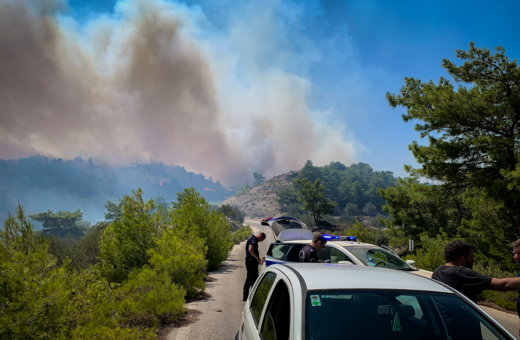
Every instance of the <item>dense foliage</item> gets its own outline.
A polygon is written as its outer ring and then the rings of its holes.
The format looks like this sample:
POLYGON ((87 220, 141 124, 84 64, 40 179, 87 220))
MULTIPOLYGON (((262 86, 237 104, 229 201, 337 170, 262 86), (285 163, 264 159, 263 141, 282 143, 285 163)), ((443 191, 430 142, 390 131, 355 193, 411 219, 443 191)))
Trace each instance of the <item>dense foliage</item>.
POLYGON ((44 237, 45 236, 53 235, 59 237, 64 237, 70 234, 76 238, 83 237, 86 231, 84 227, 79 223, 82 219, 83 214, 79 209, 73 212, 59 210, 58 213, 54 213, 50 210, 36 214, 30 215, 28 216, 33 220, 38 221, 42 223, 44 237))
POLYGON ((248 225, 242 227, 235 231, 231 234, 232 240, 234 244, 239 244, 250 237, 252 237, 251 236, 253 232, 252 228, 248 225))
MULTIPOLYGON (((444 245, 453 239, 463 239, 476 247, 478 264, 474 269, 496 277, 514 276, 513 271, 519 270, 511 254, 510 243, 520 236, 520 188, 518 184, 520 163, 520 69, 515 61, 509 61, 503 47, 497 47, 494 54, 484 48, 477 48, 471 42, 468 51, 456 50, 456 57, 465 62, 459 65, 444 58, 442 65, 453 79, 460 84, 456 88, 449 80, 441 78, 438 84, 407 78, 399 94, 386 94, 391 107, 401 106, 407 109, 402 119, 406 122, 417 120, 415 127, 422 138, 428 137, 428 146, 414 141, 409 147, 420 166, 417 170, 409 166, 404 167, 413 178, 426 178, 435 184, 422 183, 412 178, 379 192, 388 203, 383 209, 392 217, 383 221, 389 229, 390 241, 396 247, 406 248, 406 239, 416 239, 417 253, 412 256, 419 267, 432 270, 444 263, 443 252, 444 245)), ((507 308, 514 307, 513 294, 487 292, 479 298, 489 298, 507 308)))
POLYGON ((229 204, 224 204, 217 208, 217 212, 223 214, 229 219, 243 224, 246 214, 236 206, 228 205, 229 204))
MULTIPOLYGON (((332 215, 342 215, 342 221, 354 223, 356 219, 350 216, 359 215, 375 216, 383 213, 382 207, 385 203, 384 199, 376 193, 379 188, 385 189, 397 185, 397 180, 390 171, 375 171, 367 164, 363 163, 353 164, 348 167, 339 162, 333 162, 323 167, 314 166, 312 161, 308 160, 300 171, 293 183, 277 191, 277 198, 284 212, 302 219, 301 214, 302 201, 297 199, 302 187, 297 181, 305 179, 312 184, 319 180, 323 189, 324 197, 334 205, 332 215)), ((314 224, 314 220, 309 225, 314 224)), ((312 211, 305 208, 306 211, 312 211)))
POLYGON ((0 234, 0 339, 148 339, 155 338, 157 330, 184 315, 184 299, 204 289, 203 279, 208 268, 216 268, 226 257, 232 243, 228 224, 225 216, 214 211, 200 194, 191 188, 181 194, 175 207, 166 211, 152 200, 144 202, 141 188, 122 200, 122 215, 112 222, 101 222, 88 229, 84 238, 76 239, 69 233, 66 237, 46 236, 35 230, 19 204, 15 218, 9 215, 0 234))
POLYGON ((316 179, 314 183, 309 182, 306 178, 302 179, 297 179, 296 183, 301 189, 298 191, 297 196, 298 201, 303 205, 301 209, 310 213, 314 220, 314 224, 318 225, 322 216, 324 215, 333 213, 336 204, 326 198, 324 192, 325 186, 321 184, 320 179, 316 179))

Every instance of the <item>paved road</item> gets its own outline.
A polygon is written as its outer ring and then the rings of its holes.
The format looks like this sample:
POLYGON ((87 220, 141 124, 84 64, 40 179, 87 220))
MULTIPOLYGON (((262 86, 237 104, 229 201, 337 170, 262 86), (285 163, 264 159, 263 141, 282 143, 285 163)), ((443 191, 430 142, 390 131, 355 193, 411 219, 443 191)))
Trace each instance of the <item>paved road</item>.
MULTIPOLYGON (((197 322, 175 329, 167 335, 167 340, 180 340, 233 339, 240 326, 241 314, 244 305, 242 301, 242 289, 245 279, 244 259, 245 255, 245 242, 234 247, 228 259, 220 270, 210 275, 218 280, 207 283, 206 291, 211 295, 210 299, 189 303, 185 307, 198 310, 202 312, 197 322)), ((519 340, 518 331, 518 316, 499 311, 485 306, 480 306, 519 340)), ((246 220, 244 224, 249 224, 256 231, 266 232, 267 239, 259 244, 260 255, 265 256, 270 243, 274 241, 274 236, 270 228, 252 220, 246 220)))
POLYGON ((519 319, 517 315, 503 312, 496 309, 485 306, 480 306, 482 309, 509 331, 512 335, 516 337, 516 339, 520 339, 520 337, 518 333, 518 329, 519 319))
MULTIPOLYGON (((218 279, 213 282, 208 282, 206 290, 211 296, 208 300, 191 302, 186 305, 187 308, 194 309, 202 312, 197 322, 172 330, 167 337, 168 340, 195 340, 220 339, 224 340, 233 339, 239 329, 244 302, 242 302, 242 290, 245 280, 246 272, 244 267, 245 249, 245 242, 240 245, 234 246, 227 261, 224 262, 224 267, 215 272, 211 273, 211 277, 218 279)), ((258 221, 246 220, 244 224, 249 224, 256 231, 260 231, 266 233, 267 239, 259 244, 260 255, 265 256, 270 243, 274 241, 274 236, 268 226, 262 226, 258 221)))

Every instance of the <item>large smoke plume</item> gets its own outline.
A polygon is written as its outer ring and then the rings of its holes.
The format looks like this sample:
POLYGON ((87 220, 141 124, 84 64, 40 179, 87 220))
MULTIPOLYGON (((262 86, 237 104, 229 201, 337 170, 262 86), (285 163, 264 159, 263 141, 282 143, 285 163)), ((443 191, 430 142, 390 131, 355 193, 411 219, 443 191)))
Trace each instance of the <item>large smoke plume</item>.
MULTIPOLYGON (((154 161, 183 165, 189 170, 203 173, 230 184, 244 181, 252 171, 259 171, 269 176, 300 167, 309 158, 319 165, 334 160, 350 164, 354 157, 353 144, 345 140, 341 127, 329 124, 309 108, 308 97, 312 87, 308 80, 286 70, 277 63, 255 63, 256 57, 268 53, 269 41, 259 33, 251 34, 250 21, 237 22, 232 29, 218 32, 205 17, 200 8, 161 0, 131 0, 118 2, 114 14, 97 16, 80 25, 65 14, 66 4, 55 1, 3 0, 0 4, 0 158, 12 158, 40 153, 52 157, 73 158, 77 156, 90 157, 116 165, 154 161)), ((269 15, 253 14, 258 25, 269 25, 269 15)))

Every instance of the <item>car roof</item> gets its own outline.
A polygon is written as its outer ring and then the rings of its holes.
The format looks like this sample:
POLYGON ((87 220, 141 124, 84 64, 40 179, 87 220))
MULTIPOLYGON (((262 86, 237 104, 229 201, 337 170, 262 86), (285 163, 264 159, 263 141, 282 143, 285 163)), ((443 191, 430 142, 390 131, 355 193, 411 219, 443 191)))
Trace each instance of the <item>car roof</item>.
MULTIPOLYGON (((372 244, 360 242, 344 241, 329 241, 328 240, 327 245, 335 244, 339 246, 363 246, 365 247, 368 246, 381 248, 377 246, 372 244)), ((291 240, 289 241, 283 241, 283 243, 295 243, 293 244, 303 243, 307 244, 311 242, 313 240, 291 240)))
POLYGON ((337 264, 305 263, 286 263, 269 266, 269 268, 276 269, 288 274, 292 271, 298 272, 303 280, 304 280, 308 290, 337 289, 381 289, 404 290, 425 291, 455 294, 451 290, 440 284, 430 279, 404 271, 394 270, 396 269, 375 268, 362 266, 353 266, 337 264))

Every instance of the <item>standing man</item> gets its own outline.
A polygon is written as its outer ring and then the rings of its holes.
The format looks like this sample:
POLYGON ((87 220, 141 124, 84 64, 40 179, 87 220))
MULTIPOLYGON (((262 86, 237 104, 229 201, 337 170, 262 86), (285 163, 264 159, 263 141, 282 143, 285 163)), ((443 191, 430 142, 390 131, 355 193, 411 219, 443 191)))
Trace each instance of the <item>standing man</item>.
POLYGON ((253 235, 247 240, 245 252, 246 252, 245 263, 246 271, 247 269, 246 280, 243 289, 243 301, 246 301, 248 297, 250 289, 254 284, 259 275, 258 270, 258 265, 262 264, 262 260, 260 258, 258 250, 258 242, 263 242, 266 238, 266 234, 262 232, 253 235))
MULTIPOLYGON (((499 279, 482 275, 472 270, 474 262, 474 251, 472 246, 465 242, 458 240, 447 244, 445 248, 444 253, 446 264, 438 267, 433 273, 432 278, 436 280, 444 283, 460 292, 477 304, 477 297, 484 289, 499 291, 516 291, 520 290, 520 277, 499 279)), ((519 256, 515 255, 515 259, 519 256)))
POLYGON ((316 254, 320 251, 325 247, 327 241, 321 234, 317 234, 313 239, 311 243, 303 248, 302 249, 299 254, 299 262, 312 262, 316 263, 321 262, 316 254))

